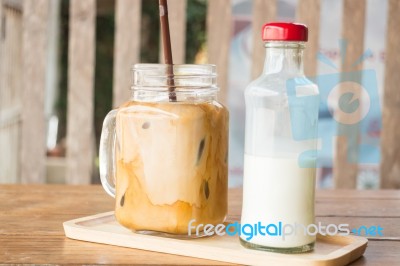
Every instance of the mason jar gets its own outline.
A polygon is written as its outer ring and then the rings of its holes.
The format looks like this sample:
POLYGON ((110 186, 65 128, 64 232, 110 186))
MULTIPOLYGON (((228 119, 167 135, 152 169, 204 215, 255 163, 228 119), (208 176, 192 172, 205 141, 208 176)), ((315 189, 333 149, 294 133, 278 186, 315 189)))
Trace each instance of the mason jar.
POLYGON ((195 227, 201 224, 209 224, 216 225, 223 222, 227 214, 228 150, 228 111, 217 99, 216 67, 212 65, 191 65, 135 64, 133 68, 133 82, 131 97, 117 109, 110 112, 105 118, 102 131, 99 154, 101 182, 106 192, 115 198, 115 217, 120 224, 138 233, 157 234, 184 237, 197 237, 195 227))

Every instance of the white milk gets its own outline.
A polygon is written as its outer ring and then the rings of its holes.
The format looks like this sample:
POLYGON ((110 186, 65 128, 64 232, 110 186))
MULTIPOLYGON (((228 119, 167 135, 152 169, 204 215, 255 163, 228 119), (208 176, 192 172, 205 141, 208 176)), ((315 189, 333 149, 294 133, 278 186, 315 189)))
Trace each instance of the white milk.
MULTIPOLYGON (((264 226, 273 223, 277 225, 282 221, 282 225, 287 224, 302 224, 306 226, 314 223, 314 203, 315 177, 316 173, 315 168, 300 168, 297 159, 297 155, 281 157, 272 157, 254 156, 245 154, 244 165, 244 180, 243 189, 244 197, 241 224, 256 224, 260 221, 264 226)), ((251 243, 268 247, 286 248, 297 247, 312 243, 316 236, 304 235, 303 228, 298 228, 298 234, 287 236, 282 241, 282 236, 256 235, 250 240, 246 240, 246 236, 242 234, 241 238, 246 241, 251 243)), ((291 228, 287 228, 287 233, 291 228)))

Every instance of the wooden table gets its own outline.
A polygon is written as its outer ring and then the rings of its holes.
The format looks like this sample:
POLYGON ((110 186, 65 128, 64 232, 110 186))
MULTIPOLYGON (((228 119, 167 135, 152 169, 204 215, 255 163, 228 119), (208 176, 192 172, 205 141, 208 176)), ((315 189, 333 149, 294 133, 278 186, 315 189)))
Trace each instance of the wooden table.
MULTIPOLYGON (((219 262, 117 247, 72 240, 65 237, 62 225, 64 221, 112 210, 113 206, 113 199, 106 195, 99 185, 85 186, 43 185, 0 185, 0 263, 18 264, 27 263, 38 264, 42 263, 59 264, 159 264, 182 265, 228 265, 219 262)), ((353 265, 400 265, 400 191, 390 190, 369 191, 339 190, 325 190, 317 192, 317 201, 316 208, 317 220, 326 223, 349 223, 351 227, 379 225, 384 228, 384 236, 371 238, 364 257, 357 260, 353 265)), ((231 189, 229 196, 229 220, 239 219, 241 206, 241 189, 231 189)))

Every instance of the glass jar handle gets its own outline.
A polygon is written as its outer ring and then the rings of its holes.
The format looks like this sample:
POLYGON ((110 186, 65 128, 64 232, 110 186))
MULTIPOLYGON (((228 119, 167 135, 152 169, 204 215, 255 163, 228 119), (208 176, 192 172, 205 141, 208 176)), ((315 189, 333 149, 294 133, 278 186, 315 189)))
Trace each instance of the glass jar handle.
POLYGON ((99 169, 101 181, 102 185, 104 189, 110 196, 115 197, 115 168, 116 136, 116 115, 118 110, 111 110, 107 115, 104 120, 101 134, 99 152, 99 169))

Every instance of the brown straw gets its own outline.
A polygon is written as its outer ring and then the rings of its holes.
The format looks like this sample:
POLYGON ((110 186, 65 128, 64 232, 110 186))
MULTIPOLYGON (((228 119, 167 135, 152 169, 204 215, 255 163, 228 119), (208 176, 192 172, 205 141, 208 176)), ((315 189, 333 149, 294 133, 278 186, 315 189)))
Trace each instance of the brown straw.
POLYGON ((160 21, 162 36, 163 47, 165 64, 167 64, 167 73, 168 77, 167 81, 169 94, 169 100, 174 102, 177 100, 176 97, 174 80, 173 71, 173 63, 171 45, 169 26, 168 12, 167 1, 165 0, 159 0, 159 9, 160 21))

